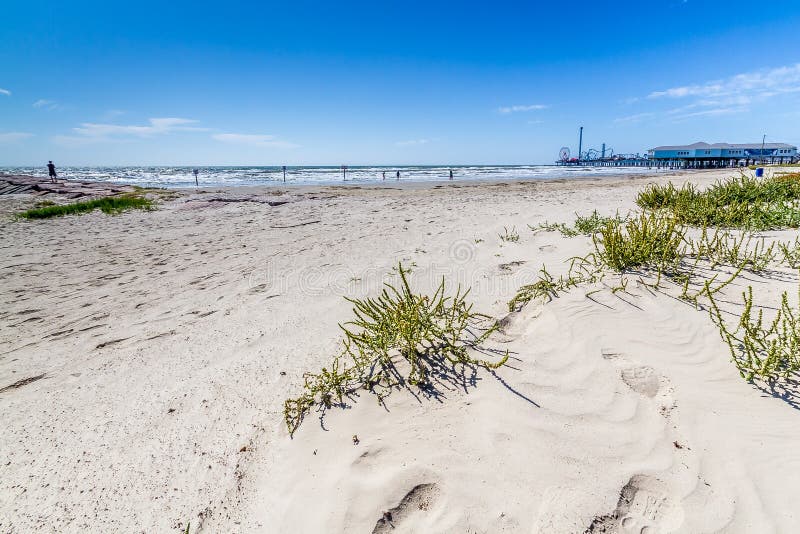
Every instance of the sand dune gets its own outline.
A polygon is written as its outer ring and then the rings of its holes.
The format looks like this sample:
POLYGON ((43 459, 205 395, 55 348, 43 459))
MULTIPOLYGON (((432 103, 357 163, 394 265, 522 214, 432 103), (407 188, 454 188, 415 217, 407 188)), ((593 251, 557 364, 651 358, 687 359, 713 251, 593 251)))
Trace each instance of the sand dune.
MULTIPOLYGON (((187 193, 151 212, 108 217, 99 213, 46 221, 0 223, 0 404, 3 426, 0 442, 0 532, 181 532, 191 520, 191 532, 691 532, 795 532, 800 524, 793 498, 800 490, 797 411, 789 400, 772 397, 741 379, 706 312, 632 282, 624 294, 602 284, 578 288, 548 303, 533 302, 508 316, 506 302, 546 264, 557 274, 567 258, 586 252, 590 239, 528 229, 545 221, 572 221, 575 212, 623 213, 632 208, 636 190, 653 177, 554 183, 406 185, 401 188, 301 188, 268 192, 254 188, 187 193), (433 289, 441 278, 470 287, 477 308, 505 321, 492 342, 512 355, 508 365, 492 372, 480 368, 461 382, 441 383, 438 398, 416 398, 402 390, 392 394, 383 408, 367 392, 348 408, 310 415, 291 440, 282 419, 282 400, 299 392, 303 373, 326 366, 339 347, 339 323, 350 318, 350 306, 342 297, 374 294, 400 260, 412 268, 412 282, 421 289, 433 289), (517 244, 498 239, 506 227, 520 233, 517 244)), ((754 280, 771 296, 794 285, 775 277, 754 280)), ((34 202, 23 194, 0 199, 3 215, 34 202)), ((721 173, 702 172, 671 178, 708 184, 721 173)), ((742 287, 731 287, 727 297, 735 301, 742 287)))

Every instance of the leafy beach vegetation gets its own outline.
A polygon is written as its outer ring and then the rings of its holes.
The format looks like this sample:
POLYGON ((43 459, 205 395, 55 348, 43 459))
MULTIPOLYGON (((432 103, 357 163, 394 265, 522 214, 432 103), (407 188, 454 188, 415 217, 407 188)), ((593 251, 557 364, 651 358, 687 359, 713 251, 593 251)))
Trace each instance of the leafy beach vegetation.
POLYGON ((106 197, 62 205, 56 204, 50 204, 21 212, 16 216, 26 219, 44 219, 58 216, 84 214, 98 209, 107 214, 116 214, 131 209, 140 209, 149 210, 153 208, 153 202, 144 196, 133 194, 106 197))
POLYGON ((576 214, 576 219, 572 227, 569 226, 564 223, 551 223, 545 222, 536 227, 528 226, 532 230, 537 230, 541 229, 549 231, 559 231, 563 237, 574 237, 579 235, 592 236, 600 231, 610 222, 624 222, 626 219, 619 216, 611 217, 601 216, 595 209, 590 216, 581 216, 576 214))
POLYGON ((474 312, 466 299, 468 292, 458 288, 453 296, 447 296, 444 278, 432 296, 412 292, 407 276, 408 272, 400 263, 398 267, 400 282, 398 287, 387 283, 378 298, 346 299, 353 304, 354 319, 340 326, 344 334, 341 351, 329 366, 316 373, 305 373, 302 395, 284 402, 284 418, 290 434, 294 434, 306 414, 315 407, 325 410, 336 405, 340 406, 363 390, 376 394, 379 403, 395 389, 413 387, 416 391, 436 396, 436 382, 464 382, 464 375, 468 367, 499 368, 509 359, 507 353, 493 362, 473 357, 472 351, 485 351, 482 345, 498 327, 498 323, 486 315, 474 312))
POLYGON ((721 336, 730 348, 732 359, 741 374, 746 380, 751 381, 756 378, 772 382, 779 378, 787 379, 800 370, 800 308, 790 305, 787 292, 781 294, 780 305, 772 321, 765 320, 763 308, 754 314, 753 293, 752 286, 748 286, 747 291, 743 293, 744 309, 733 331, 727 324, 714 298, 710 295, 710 313, 713 320, 720 330, 721 336))
POLYGON ((657 214, 642 214, 622 224, 616 221, 608 221, 594 238, 595 251, 594 258, 599 263, 616 271, 624 272, 635 268, 648 267, 656 269, 663 269, 675 263, 680 257, 680 248, 683 242, 685 230, 678 226, 675 219, 668 217, 662 217, 657 214))
MULTIPOLYGON (((644 211, 628 217, 602 217, 595 211, 588 217, 578 217, 573 228, 563 224, 540 226, 570 236, 581 234, 591 236, 593 247, 585 256, 571 257, 566 275, 553 276, 543 265, 535 282, 522 286, 508 304, 509 312, 516 312, 533 300, 549 301, 576 287, 600 283, 611 273, 620 279, 610 292, 626 291, 631 278, 653 291, 666 293, 699 309, 707 310, 731 352, 731 358, 745 379, 774 381, 789 378, 800 371, 800 308, 791 305, 785 292, 769 322, 754 302, 752 286, 748 286, 735 326, 723 317, 718 296, 746 271, 762 275, 780 266, 796 269, 800 264, 800 237, 793 242, 772 242, 752 232, 756 229, 795 227, 800 218, 800 173, 758 180, 743 176, 715 184, 702 192, 690 184, 677 188, 670 184, 649 186, 638 194, 637 203, 644 211)), ((491 317, 474 312, 460 288, 451 296, 446 295, 444 278, 432 296, 415 293, 408 282, 409 270, 398 264, 399 285, 387 284, 378 298, 352 299, 354 319, 340 326, 343 332, 342 347, 332 363, 317 373, 305 373, 302 394, 284 401, 284 419, 291 436, 313 408, 323 412, 335 406, 344 406, 363 391, 373 393, 380 404, 393 390, 405 388, 417 395, 437 396, 437 383, 465 384, 467 372, 474 373, 477 366, 492 370, 506 364, 509 355, 496 352, 496 360, 486 360, 473 355, 490 353, 483 345, 499 326, 491 317)), ((502 242, 514 242, 520 238, 513 227, 500 236, 502 242)))
POLYGON ((800 173, 778 174, 761 180, 744 175, 716 183, 702 192, 690 183, 678 188, 671 183, 665 185, 655 184, 646 187, 637 197, 637 205, 646 210, 663 210, 673 217, 677 223, 691 226, 733 228, 752 230, 762 230, 800 227, 800 173))
POLYGON ((504 233, 499 235, 500 240, 504 242, 513 242, 515 243, 519 241, 520 237, 515 227, 510 228, 504 227, 504 233))
MULTIPOLYGON (((702 192, 690 183, 678 188, 671 184, 648 186, 638 194, 637 203, 644 212, 628 219, 605 219, 599 228, 591 228, 594 250, 585 256, 570 259, 568 273, 556 278, 543 267, 536 282, 521 287, 508 305, 511 312, 517 310, 533 299, 551 300, 563 292, 580 285, 602 281, 607 274, 615 273, 620 276, 620 284, 611 291, 625 290, 628 276, 635 274, 647 287, 667 293, 708 312, 730 349, 732 359, 744 378, 750 381, 758 379, 770 383, 791 377, 800 371, 800 303, 792 306, 785 291, 776 306, 757 306, 754 301, 752 284, 747 286, 740 311, 726 311, 738 318, 734 323, 724 320, 717 295, 740 277, 743 271, 763 275, 779 267, 800 268, 800 237, 791 242, 771 241, 753 232, 768 229, 797 228, 800 223, 800 173, 788 173, 759 180, 745 175, 716 183, 702 192), (764 310, 777 310, 766 321, 764 310)), ((559 231, 567 237, 577 235, 577 231, 564 225, 545 225, 539 227, 559 231)))

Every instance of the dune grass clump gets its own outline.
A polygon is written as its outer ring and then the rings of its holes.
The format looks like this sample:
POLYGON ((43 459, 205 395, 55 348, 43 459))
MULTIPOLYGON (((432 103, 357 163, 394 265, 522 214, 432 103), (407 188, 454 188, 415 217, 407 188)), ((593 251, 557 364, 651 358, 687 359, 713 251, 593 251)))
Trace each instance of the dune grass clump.
MULTIPOLYGON (((727 324, 718 305, 722 301, 718 296, 746 271, 767 276, 786 276, 771 269, 783 265, 795 269, 800 268, 800 238, 788 242, 772 241, 753 232, 759 230, 800 226, 800 173, 790 173, 759 180, 745 176, 715 184, 706 190, 700 191, 690 184, 677 188, 672 184, 648 186, 638 194, 637 202, 645 211, 637 216, 626 219, 605 219, 596 231, 591 227, 596 221, 587 221, 585 229, 593 233, 594 251, 582 257, 573 258, 568 274, 557 279, 543 267, 536 282, 521 287, 509 304, 509 311, 517 311, 533 299, 551 299, 579 284, 602 281, 609 272, 620 273, 620 287, 607 287, 613 293, 624 291, 631 274, 638 274, 640 283, 652 290, 672 293, 674 297, 709 311, 731 353, 734 362, 742 376, 749 381, 766 381, 774 392, 792 381, 777 383, 781 379, 795 379, 800 371, 800 303, 790 304, 787 293, 783 293, 777 307, 754 306, 752 286, 743 295, 744 305, 735 326, 727 324), (692 225, 703 230, 698 238, 690 238, 687 234, 692 225)), ((539 227, 559 231, 566 236, 578 235, 581 230, 564 224, 546 224, 539 227)))
POLYGON ((758 237, 748 232, 742 232, 738 237, 732 232, 716 230, 711 236, 705 227, 697 240, 687 240, 688 245, 687 256, 705 260, 709 263, 712 269, 721 264, 737 267, 756 273, 764 271, 773 263, 777 263, 778 253, 783 248, 791 255, 788 243, 772 242, 767 244, 765 237, 758 237))
POLYGON ((541 223, 536 227, 529 225, 527 226, 533 231, 540 230, 544 230, 550 232, 557 231, 564 237, 574 237, 578 235, 577 231, 564 223, 551 223, 547 221, 541 223))
POLYGON ((337 405, 344 405, 345 399, 365 390, 375 394, 380 402, 394 389, 413 386, 423 392, 435 389, 435 382, 459 376, 467 365, 494 369, 506 364, 508 354, 493 362, 471 357, 471 350, 482 350, 482 345, 499 325, 484 314, 476 313, 466 299, 469 291, 462 292, 460 287, 452 297, 446 295, 444 278, 432 296, 417 294, 412 291, 407 278, 408 271, 399 265, 400 284, 398 288, 388 283, 378 298, 347 299, 353 306, 354 319, 340 326, 344 334, 341 351, 329 367, 323 368, 320 373, 305 373, 303 393, 298 397, 284 402, 284 418, 290 434, 294 433, 307 413, 316 406, 324 410, 337 405))
POLYGON ((541 267, 539 279, 535 283, 525 285, 519 288, 516 294, 508 304, 508 308, 510 312, 516 311, 532 300, 538 298, 548 299, 548 301, 557 296, 559 292, 567 289, 568 286, 562 276, 557 280, 547 271, 545 267, 541 267))
POLYGON ((543 266, 536 282, 521 286, 515 295, 508 303, 508 308, 510 312, 518 311, 532 300, 541 299, 548 301, 558 297, 559 293, 566 291, 581 284, 595 282, 603 278, 603 273, 591 262, 584 258, 579 257, 572 259, 567 275, 561 275, 557 279, 548 272, 545 266, 543 266))
POLYGON ((759 179, 743 175, 739 177, 717 182, 701 192, 691 184, 685 184, 679 189, 670 183, 665 185, 651 184, 638 193, 637 204, 645 210, 665 210, 681 224, 702 227, 710 226, 756 230, 800 227, 800 173, 790 173, 759 179))
POLYGON ((518 242, 520 238, 519 234, 514 226, 510 229, 504 226, 504 233, 499 235, 500 240, 506 242, 518 242))
POLYGON ((638 269, 653 269, 662 271, 676 264, 680 259, 685 230, 678 225, 675 219, 654 213, 640 215, 630 219, 624 224, 609 220, 594 238, 595 251, 593 255, 595 261, 616 271, 622 272, 638 269))
POLYGON ((53 204, 32 209, 19 213, 17 217, 28 219, 43 219, 60 216, 83 214, 99 209, 105 214, 116 214, 131 209, 140 209, 149 210, 153 208, 153 202, 149 199, 139 195, 129 194, 123 195, 106 197, 63 205, 53 204))
POLYGON ((754 316, 752 286, 748 286, 747 291, 743 293, 744 309, 734 330, 728 327, 713 296, 709 294, 711 318, 720 329, 721 337, 729 346, 733 360, 743 378, 751 382, 756 378, 772 382, 781 378, 786 379, 800 370, 800 308, 790 305, 787 292, 782 293, 780 305, 772 321, 765 321, 762 308, 754 316))
POLYGON ((591 236, 598 233, 610 223, 620 223, 625 222, 626 219, 617 215, 614 217, 608 217, 599 215, 595 209, 591 215, 585 217, 577 215, 573 227, 580 234, 591 236))
POLYGON ((680 189, 676 188, 671 182, 665 185, 655 184, 651 184, 647 186, 638 193, 636 202, 642 209, 655 210, 665 208, 670 208, 676 205, 695 200, 698 195, 696 188, 693 184, 689 183, 684 184, 680 189))
POLYGON ((542 229, 548 231, 559 231, 563 237, 573 237, 580 235, 592 236, 600 231, 610 222, 624 222, 626 219, 619 216, 611 217, 601 216, 595 209, 590 216, 581 216, 576 214, 576 219, 572 227, 569 226, 564 223, 548 223, 550 222, 541 223, 536 227, 528 226, 532 230, 537 230, 542 229))
POLYGON ((794 242, 781 242, 777 243, 782 263, 792 269, 800 269, 800 237, 796 237, 794 242))

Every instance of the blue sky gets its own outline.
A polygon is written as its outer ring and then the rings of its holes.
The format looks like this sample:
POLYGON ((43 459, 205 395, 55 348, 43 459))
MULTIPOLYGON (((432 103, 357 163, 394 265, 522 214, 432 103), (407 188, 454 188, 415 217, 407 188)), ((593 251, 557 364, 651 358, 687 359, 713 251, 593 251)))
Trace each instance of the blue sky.
POLYGON ((303 2, 54 2, 12 0, 0 9, 0 166, 40 164, 51 158, 59 165, 159 165, 522 164, 553 162, 561 145, 577 151, 577 129, 584 125, 584 147, 597 148, 604 142, 618 153, 643 152, 655 145, 698 141, 752 142, 767 134, 768 141, 800 143, 800 12, 795 1, 652 0, 633 2, 303 2))

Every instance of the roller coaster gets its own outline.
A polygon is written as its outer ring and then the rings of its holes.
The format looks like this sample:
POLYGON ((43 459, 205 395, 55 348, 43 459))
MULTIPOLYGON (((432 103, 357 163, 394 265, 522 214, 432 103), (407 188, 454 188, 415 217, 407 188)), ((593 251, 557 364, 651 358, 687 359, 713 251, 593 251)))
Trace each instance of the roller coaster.
POLYGON ((555 163, 560 166, 570 165, 581 166, 648 166, 652 165, 652 161, 648 159, 647 155, 635 154, 614 153, 614 149, 603 143, 601 149, 591 148, 583 150, 582 141, 583 127, 580 127, 579 150, 577 157, 572 157, 569 147, 562 147, 559 152, 558 160, 555 163))

